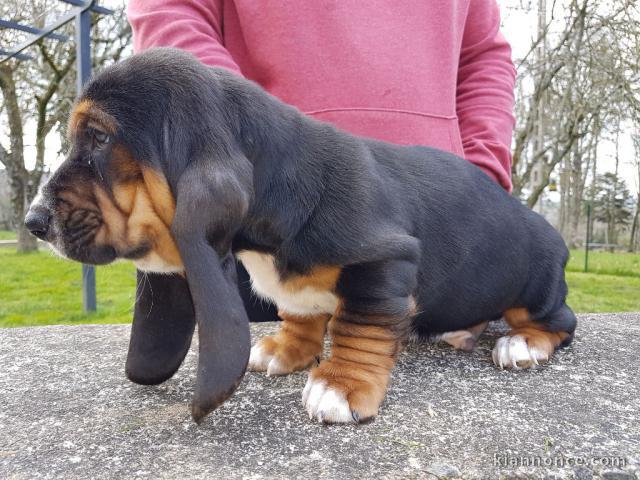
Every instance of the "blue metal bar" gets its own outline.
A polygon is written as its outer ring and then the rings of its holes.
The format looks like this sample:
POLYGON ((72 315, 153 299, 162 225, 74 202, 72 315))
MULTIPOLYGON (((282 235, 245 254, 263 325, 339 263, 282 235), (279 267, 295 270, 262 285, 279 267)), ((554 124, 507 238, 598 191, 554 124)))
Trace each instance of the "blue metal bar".
MULTIPOLYGON (((0 19, 0 27, 3 28, 17 30, 33 34, 39 34, 44 31, 38 28, 10 21, 0 19)), ((65 41, 69 40, 69 36, 54 33, 50 32, 45 32, 46 37, 61 41, 65 41)))
POLYGON ((77 70, 77 91, 79 95, 84 85, 89 79, 91 75, 91 57, 90 44, 91 14, 89 10, 85 10, 76 16, 75 23, 77 70))
MULTIPOLYGON (((91 13, 90 9, 85 9, 77 14, 75 21, 76 49, 77 67, 77 91, 79 95, 82 90, 84 85, 89 79, 91 75, 91 58, 90 41, 91 19, 91 13)), ((87 265, 82 265, 82 277, 83 307, 86 312, 92 312, 96 311, 96 302, 95 267, 87 265)))
MULTIPOLYGON (((16 53, 12 56, 15 58, 22 61, 25 60, 31 60, 34 58, 26 54, 18 53, 16 53)), ((0 55, 13 55, 11 54, 13 53, 4 49, 0 49, 0 55)))
POLYGON ((0 63, 6 61, 20 53, 27 48, 35 43, 39 40, 47 35, 47 33, 51 32, 59 28, 69 22, 75 18, 77 13, 76 12, 68 14, 52 24, 48 25, 43 28, 41 33, 35 35, 30 39, 24 42, 16 47, 8 54, 6 58, 0 59, 0 63))
POLYGON ((96 293, 96 289, 95 285, 96 281, 96 274, 94 266, 86 265, 82 264, 82 292, 83 308, 85 312, 95 312, 97 308, 96 293))
MULTIPOLYGON (((113 13, 113 11, 109 9, 96 5, 92 5, 90 9, 94 12, 100 14, 104 14, 109 15, 113 13)), ((81 0, 58 0, 75 6, 85 6, 88 2, 81 0)))
MULTIPOLYGON (((94 7, 95 0, 85 2, 81 2, 82 6, 53 23, 44 27, 40 33, 36 34, 30 39, 15 47, 11 52, 7 53, 5 58, 0 59, 0 64, 10 59, 15 57, 24 50, 38 41, 49 33, 57 29, 75 19, 77 15, 86 12, 94 7)), ((105 9, 100 9, 101 12, 105 11, 111 13, 111 10, 105 9)), ((79 1, 77 0, 60 0, 69 3, 72 1, 79 1)))

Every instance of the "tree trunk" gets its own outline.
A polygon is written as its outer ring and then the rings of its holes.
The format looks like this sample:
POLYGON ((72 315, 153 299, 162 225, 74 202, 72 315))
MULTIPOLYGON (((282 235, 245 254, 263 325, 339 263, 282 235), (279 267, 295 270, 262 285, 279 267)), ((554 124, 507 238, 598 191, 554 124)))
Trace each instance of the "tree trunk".
POLYGON ((37 250, 37 241, 35 237, 30 234, 24 226, 24 216, 26 215, 25 196, 26 195, 24 177, 15 174, 9 176, 11 194, 12 220, 13 227, 17 234, 17 251, 23 253, 37 250))
POLYGON ((579 227, 581 222, 583 210, 583 201, 585 196, 586 182, 587 176, 590 169, 591 162, 595 155, 594 149, 595 140, 593 135, 584 149, 583 143, 579 142, 574 153, 573 164, 573 170, 575 175, 574 182, 574 189, 571 209, 572 213, 569 240, 569 245, 574 248, 580 244, 581 236, 579 233, 579 227))
POLYGON ((12 224, 18 235, 18 252, 25 252, 37 249, 36 239, 30 235, 23 225, 24 220, 28 178, 28 173, 24 165, 24 154, 22 117, 18 103, 18 96, 12 70, 7 65, 2 65, 0 69, 0 88, 3 94, 5 107, 9 124, 10 152, 2 156, 7 172, 10 190, 12 211, 12 224))
POLYGON ((23 224, 18 228, 18 239, 17 252, 22 253, 36 251, 38 247, 36 237, 30 234, 23 224))
POLYGON ((617 221, 615 207, 615 202, 620 184, 619 177, 619 165, 620 159, 619 155, 620 137, 620 122, 618 119, 618 128, 616 129, 615 146, 615 168, 614 172, 615 176, 615 180, 610 195, 609 203, 608 224, 608 241, 612 246, 608 249, 613 253, 615 249, 613 245, 618 244, 618 234, 617 221))

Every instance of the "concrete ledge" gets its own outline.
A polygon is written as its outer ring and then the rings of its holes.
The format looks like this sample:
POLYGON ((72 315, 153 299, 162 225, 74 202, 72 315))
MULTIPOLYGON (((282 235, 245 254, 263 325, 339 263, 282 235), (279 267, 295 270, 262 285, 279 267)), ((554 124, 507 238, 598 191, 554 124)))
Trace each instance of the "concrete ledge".
MULTIPOLYGON (((551 364, 535 371, 501 372, 490 363, 490 351, 502 325, 498 324, 481 340, 478 350, 469 355, 435 344, 410 345, 401 358, 379 418, 368 425, 325 427, 309 421, 299 401, 306 374, 272 378, 250 372, 234 397, 198 427, 191 421, 188 410, 195 373, 193 348, 179 374, 159 387, 143 387, 127 382, 123 369, 129 333, 129 326, 82 326, 0 330, 0 478, 17 479, 48 478, 152 478, 479 478, 522 478, 631 479, 640 476, 640 314, 582 315, 574 344, 558 354, 551 364), (539 466, 520 466, 531 461, 539 466)), ((275 330, 275 324, 253 326, 254 339, 275 330)))
MULTIPOLYGON (((0 247, 17 247, 19 241, 15 240, 0 240, 0 247)), ((41 241, 42 240, 37 240, 38 249, 43 247, 48 246, 48 243, 41 241)))

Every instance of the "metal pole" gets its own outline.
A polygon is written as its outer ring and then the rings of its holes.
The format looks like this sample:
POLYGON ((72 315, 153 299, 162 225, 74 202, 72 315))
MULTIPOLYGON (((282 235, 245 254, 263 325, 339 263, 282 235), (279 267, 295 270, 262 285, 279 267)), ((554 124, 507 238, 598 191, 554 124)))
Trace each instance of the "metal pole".
MULTIPOLYGON (((77 14, 75 22, 77 68, 77 91, 79 95, 82 90, 83 86, 88 80, 91 74, 90 30, 91 26, 91 11, 88 9, 77 14)), ((95 267, 82 264, 82 285, 83 307, 85 312, 92 312, 96 311, 96 303, 95 267)))
POLYGON ((77 14, 75 19, 76 25, 76 44, 77 66, 77 92, 80 93, 85 83, 90 78, 91 72, 90 32, 90 10, 86 10, 77 14))
POLYGON ((589 249, 590 242, 591 238, 591 204, 587 202, 587 219, 586 232, 585 253, 584 272, 587 273, 588 271, 589 249))

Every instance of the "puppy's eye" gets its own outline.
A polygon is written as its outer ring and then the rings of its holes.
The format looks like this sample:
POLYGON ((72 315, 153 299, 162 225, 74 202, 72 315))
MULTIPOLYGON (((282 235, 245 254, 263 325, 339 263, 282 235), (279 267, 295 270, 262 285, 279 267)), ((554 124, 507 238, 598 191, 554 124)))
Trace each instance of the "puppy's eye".
POLYGON ((99 130, 94 129, 93 132, 93 137, 97 145, 101 145, 105 144, 109 142, 110 138, 108 134, 99 130))
POLYGON ((110 137, 107 133, 92 127, 88 127, 86 130, 86 134, 91 142, 91 147, 94 149, 101 149, 105 145, 110 142, 110 137))

